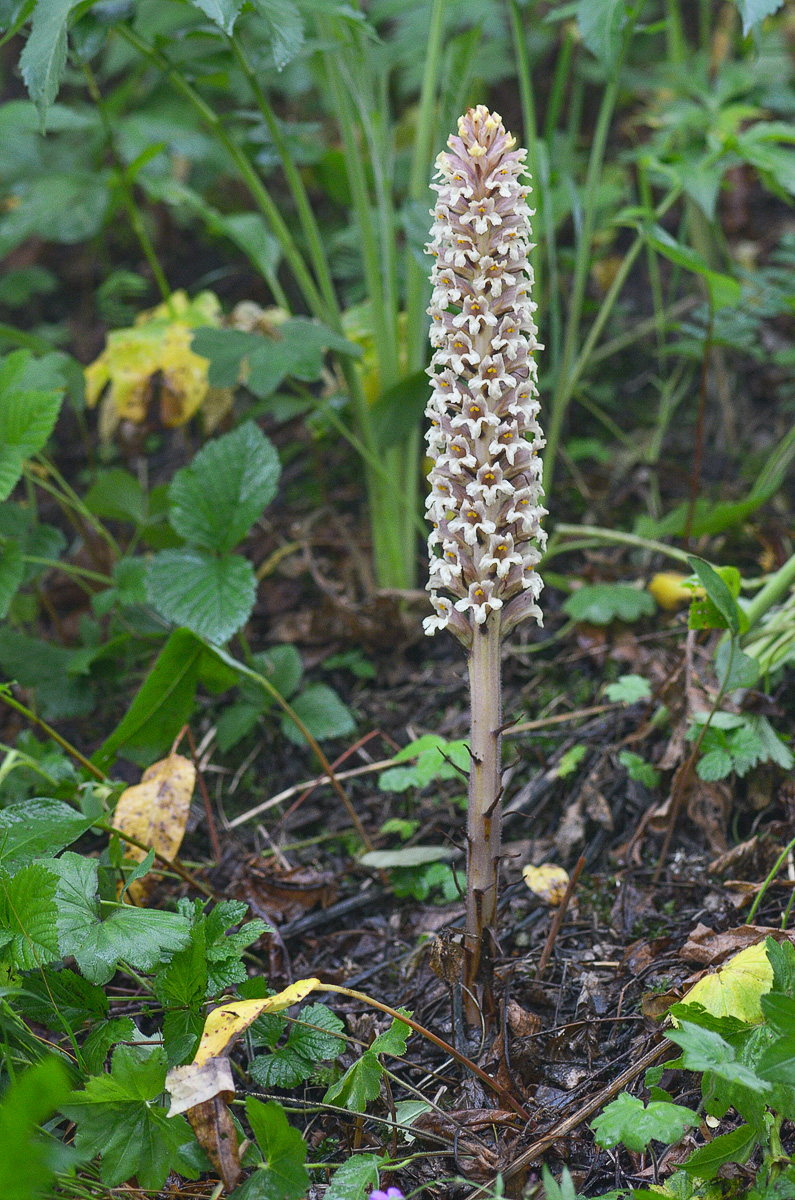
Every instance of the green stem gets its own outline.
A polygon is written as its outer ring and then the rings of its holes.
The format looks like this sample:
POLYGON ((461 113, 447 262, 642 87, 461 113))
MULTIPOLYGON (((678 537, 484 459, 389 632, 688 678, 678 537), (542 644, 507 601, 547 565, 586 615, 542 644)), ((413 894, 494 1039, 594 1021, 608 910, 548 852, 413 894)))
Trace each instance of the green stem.
POLYGON ((131 226, 138 240, 164 302, 170 305, 172 292, 152 241, 149 235, 136 202, 133 190, 126 167, 118 151, 112 122, 105 102, 95 76, 88 63, 82 62, 82 67, 90 95, 98 110, 105 134, 107 146, 114 163, 123 202, 127 211, 131 226))
POLYGON ((745 610, 749 623, 749 631, 758 623, 763 615, 776 603, 780 600, 795 582, 795 555, 792 555, 774 574, 748 605, 745 610))
POLYGON ((609 130, 619 91, 621 79, 621 68, 640 8, 628 19, 618 60, 613 66, 603 94, 591 145, 591 151, 583 191, 584 201, 582 227, 576 246, 574 276, 557 386, 551 402, 551 418, 547 434, 548 442, 545 458, 545 492, 550 495, 555 457, 565 415, 576 381, 574 376, 580 327, 590 267, 598 190, 609 130))
POLYGON ((227 39, 234 55, 247 81, 279 155, 310 253, 314 270, 329 314, 336 313, 335 330, 341 331, 339 306, 332 279, 323 240, 301 176, 290 155, 289 149, 271 105, 237 37, 233 35, 227 39))
POLYGON ((286 223, 258 174, 244 152, 233 139, 220 118, 166 56, 149 44, 127 25, 119 24, 114 27, 117 33, 135 49, 163 72, 173 88, 187 100, 230 156, 277 240, 306 302, 313 315, 328 323, 333 323, 334 314, 329 312, 328 307, 315 284, 286 223))
POLYGON ((751 925, 765 894, 776 875, 795 845, 795 838, 793 838, 783 849, 765 879, 748 913, 746 920, 746 924, 751 925))
POLYGON ((111 782, 107 776, 78 750, 31 710, 19 702, 10 694, 10 683, 1 683, 0 688, 0 699, 10 707, 38 726, 54 741, 97 779, 105 784, 111 782))
MULTIPOLYGON (((588 525, 579 525, 560 523, 555 526, 555 535, 580 536, 634 546, 655 553, 660 553, 689 565, 689 555, 684 551, 658 541, 622 531, 588 525)), ((566 547, 561 547, 558 552, 562 552, 566 547)))
MULTIPOLYGON (((575 361, 566 369, 563 362, 560 367, 557 386, 551 402, 551 413, 547 433, 547 445, 544 457, 544 489, 549 495, 557 452, 565 416, 576 387, 589 362, 596 343, 609 317, 628 276, 644 244, 644 236, 639 233, 623 260, 608 291, 580 352, 575 361)), ((681 187, 677 183, 658 205, 655 214, 658 219, 671 207, 681 193, 681 187)))

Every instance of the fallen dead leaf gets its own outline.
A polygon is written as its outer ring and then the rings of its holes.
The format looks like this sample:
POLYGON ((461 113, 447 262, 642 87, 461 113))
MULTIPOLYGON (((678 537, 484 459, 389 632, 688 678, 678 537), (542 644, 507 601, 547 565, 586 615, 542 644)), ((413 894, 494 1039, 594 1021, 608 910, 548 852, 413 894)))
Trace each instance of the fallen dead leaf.
MULTIPOLYGON (((143 773, 140 783, 128 788, 122 793, 114 813, 114 823, 118 829, 155 849, 159 855, 170 861, 178 853, 185 831, 196 775, 192 761, 172 753, 169 757, 153 764, 143 773)), ((131 882, 127 893, 135 904, 144 904, 152 888, 151 877, 145 877, 131 882)), ((139 862, 145 858, 147 852, 129 844, 125 849, 128 857, 139 862)))
POLYGON ((530 865, 524 867, 522 873, 524 881, 529 890, 545 904, 551 907, 557 907, 562 900, 569 882, 569 876, 565 869, 552 863, 548 863, 537 867, 530 865))
POLYGON ((709 927, 699 923, 691 932, 687 940, 679 952, 679 956, 687 961, 710 966, 720 965, 730 956, 771 936, 779 941, 788 936, 790 941, 795 939, 777 928, 752 925, 744 925, 717 933, 709 927))

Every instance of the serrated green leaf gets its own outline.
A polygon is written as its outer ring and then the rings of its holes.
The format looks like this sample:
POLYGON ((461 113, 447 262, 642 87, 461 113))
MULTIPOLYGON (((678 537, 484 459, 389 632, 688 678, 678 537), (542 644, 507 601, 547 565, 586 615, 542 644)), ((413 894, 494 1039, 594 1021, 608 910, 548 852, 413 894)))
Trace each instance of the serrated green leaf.
POLYGON ((735 0, 743 20, 743 35, 747 36, 753 27, 758 24, 766 17, 776 12, 784 5, 784 0, 735 0))
MULTIPOLYGON (((393 1017, 390 1027, 374 1039, 369 1048, 369 1052, 375 1055, 386 1054, 393 1056, 400 1056, 406 1053, 406 1042, 411 1033, 411 1027, 404 1022, 393 1017)), ((411 1012, 402 1008, 397 1011, 411 1017, 411 1012)))
POLYGON ((279 326, 277 340, 242 331, 206 328, 198 329, 193 337, 192 348, 198 354, 210 360, 209 384, 215 387, 234 386, 241 378, 249 390, 261 400, 273 394, 285 378, 293 376, 307 382, 316 380, 322 372, 326 348, 358 358, 361 354, 359 347, 316 321, 296 317, 279 326))
MULTIPOLYGON (((334 690, 327 685, 317 683, 308 685, 291 703, 296 714, 303 722, 309 731, 318 741, 344 736, 355 730, 355 723, 351 713, 334 690)), ((281 722, 283 734, 297 745, 306 745, 304 736, 291 719, 285 714, 281 722)))
POLYGON ((105 1069, 105 1063, 109 1050, 118 1043, 135 1041, 139 1035, 134 1023, 130 1017, 116 1017, 104 1021, 93 1029, 84 1042, 81 1049, 87 1072, 91 1075, 102 1074, 105 1069))
POLYGON ((149 602, 168 620, 176 625, 183 626, 212 642, 224 643, 245 624, 252 610, 256 594, 256 578, 250 562, 241 556, 229 553, 219 556, 204 550, 187 547, 179 550, 166 550, 155 555, 149 565, 146 584, 149 602))
POLYGON ((357 1112, 365 1112, 368 1102, 375 1100, 380 1093, 382 1066, 375 1055, 368 1049, 358 1060, 351 1065, 340 1080, 330 1086, 323 1098, 323 1103, 332 1104, 357 1112))
POLYGON ((618 753, 618 760, 626 769, 630 778, 646 787, 652 789, 658 786, 660 781, 660 773, 655 767, 640 756, 630 751, 623 750, 618 753))
POLYGON ((25 373, 34 363, 29 352, 23 350, 7 355, 0 365, 0 501, 6 500, 21 476, 24 461, 42 450, 53 431, 63 396, 63 390, 40 390, 24 387, 25 373))
POLYGON ((188 466, 177 471, 169 487, 170 523, 179 535, 192 545, 222 553, 230 550, 240 542, 275 495, 281 469, 276 449, 253 422, 247 422, 236 429, 206 444, 188 466))
POLYGON ((52 962, 59 957, 59 952, 56 926, 57 912, 56 894, 58 883, 57 876, 42 863, 34 862, 18 871, 12 878, 7 871, 0 870, 0 958, 21 970, 33 970, 52 962))
POLYGON ((616 619, 632 622, 643 616, 652 616, 656 609, 655 599, 646 591, 637 589, 627 584, 594 584, 581 587, 564 601, 563 608, 566 614, 576 620, 598 625, 605 625, 616 619))
POLYGON ((307 1147, 299 1131, 290 1126, 282 1106, 274 1101, 264 1103, 252 1097, 246 1099, 246 1113, 264 1161, 241 1188, 232 1193, 230 1200, 298 1200, 306 1194, 310 1181, 305 1166, 307 1147))
POLYGON ((378 1170, 383 1160, 372 1154, 354 1154, 335 1170, 332 1180, 324 1195, 324 1200, 362 1200, 370 1191, 378 1186, 378 1170))
POLYGON ((720 1167, 729 1162, 742 1164, 746 1162, 757 1142, 756 1131, 749 1125, 742 1125, 728 1133, 717 1136, 706 1145, 695 1151, 683 1164, 683 1169, 689 1174, 705 1180, 714 1179, 720 1167))
POLYGON ((30 97, 42 112, 56 99, 66 64, 68 18, 80 0, 39 0, 33 12, 30 35, 20 56, 19 66, 30 97))
POLYGON ((143 525, 147 519, 148 511, 147 496, 136 476, 120 467, 114 467, 99 472, 83 499, 86 506, 94 515, 107 519, 132 522, 137 525, 143 525))
POLYGON ((412 766, 390 768, 380 774, 378 782, 381 791, 404 791, 411 787, 423 788, 435 780, 464 779, 468 774, 470 763, 469 744, 465 740, 449 741, 436 735, 424 735, 397 752, 394 757, 395 761, 400 762, 416 759, 412 766))
POLYGON ((314 1004, 301 1010, 298 1019, 290 1025, 290 1031, 286 1045, 267 1056, 261 1056, 252 1061, 250 1070, 253 1078, 264 1087, 291 1088, 311 1077, 318 1062, 335 1058, 345 1046, 345 1039, 341 1035, 344 1028, 342 1021, 329 1009, 321 1004, 314 1004))
POLYGON ((715 667, 718 678, 724 691, 732 691, 736 689, 753 687, 759 678, 761 671, 758 661, 741 650, 735 638, 720 643, 715 656, 715 667))
POLYGON ((182 1116, 168 1118, 164 1107, 154 1103, 164 1090, 167 1065, 163 1047, 118 1046, 113 1053, 111 1074, 91 1077, 84 1090, 71 1093, 60 1111, 77 1125, 76 1144, 81 1154, 101 1156, 100 1179, 108 1186, 117 1186, 136 1174, 140 1187, 156 1190, 162 1187, 171 1168, 193 1176, 180 1156, 180 1146, 192 1140, 191 1130, 182 1116))
POLYGON ((193 4, 198 8, 226 33, 231 36, 238 15, 242 6, 243 0, 192 0, 193 4))
POLYGON ((604 1148, 611 1148, 622 1143, 629 1149, 637 1153, 643 1152, 652 1140, 669 1144, 679 1142, 686 1129, 696 1127, 699 1122, 698 1114, 688 1108, 666 1101, 652 1101, 645 1107, 642 1101, 624 1091, 602 1111, 592 1124, 597 1143, 604 1148))
POLYGON ((94 822, 63 802, 53 799, 38 797, 0 809, 0 861, 6 869, 13 871, 37 858, 54 855, 81 836, 94 822))
POLYGON ((678 1029, 666 1031, 666 1037, 678 1044, 683 1050, 682 1063, 686 1069, 699 1072, 711 1072, 730 1083, 737 1083, 755 1093, 769 1093, 772 1089, 771 1084, 757 1075, 752 1069, 737 1061, 734 1049, 719 1034, 683 1020, 678 1029))
MULTIPOLYGON (((275 645, 268 650, 252 655, 251 665, 270 682, 285 699, 290 700, 300 685, 303 674, 303 663, 299 651, 291 644, 275 645)), ((264 697, 260 686, 254 690, 259 697, 264 697)))
POLYGON ((773 937, 768 937, 765 942, 766 953, 774 973, 773 988, 774 993, 790 994, 795 986, 795 948, 790 941, 778 942, 773 937))
POLYGON ((108 999, 102 989, 90 983, 69 969, 55 970, 43 967, 36 973, 25 979, 17 1001, 20 1011, 28 1018, 52 1030, 63 1032, 63 1021, 72 1029, 76 1029, 86 1022, 104 1022, 109 1010, 108 999))
POLYGON ((208 978, 205 938, 206 922, 200 922, 191 929, 189 946, 176 953, 168 964, 160 968, 154 979, 155 992, 164 1007, 163 1036, 169 1067, 181 1064, 192 1058, 204 1026, 203 1003, 207 994, 208 978))
POLYGON ((280 71, 295 57, 303 45, 304 35, 303 19, 297 6, 290 0, 252 0, 255 10, 265 21, 274 66, 280 71))
POLYGON ((718 781, 730 774, 734 766, 732 758, 728 751, 718 748, 706 752, 699 760, 696 768, 698 776, 705 781, 718 781))

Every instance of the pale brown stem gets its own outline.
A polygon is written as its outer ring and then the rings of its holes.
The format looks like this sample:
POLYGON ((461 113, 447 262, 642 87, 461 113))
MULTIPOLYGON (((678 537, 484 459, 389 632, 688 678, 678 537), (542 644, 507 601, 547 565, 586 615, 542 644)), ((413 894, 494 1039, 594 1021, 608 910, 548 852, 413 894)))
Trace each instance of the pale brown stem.
POLYGON ((496 940, 498 884, 501 843, 501 644, 500 613, 491 613, 484 624, 475 626, 469 661, 471 704, 471 759, 469 784, 467 880, 464 973, 466 1020, 471 1025, 479 1025, 481 1019, 475 997, 479 996, 487 1021, 493 1010, 493 950, 496 940))

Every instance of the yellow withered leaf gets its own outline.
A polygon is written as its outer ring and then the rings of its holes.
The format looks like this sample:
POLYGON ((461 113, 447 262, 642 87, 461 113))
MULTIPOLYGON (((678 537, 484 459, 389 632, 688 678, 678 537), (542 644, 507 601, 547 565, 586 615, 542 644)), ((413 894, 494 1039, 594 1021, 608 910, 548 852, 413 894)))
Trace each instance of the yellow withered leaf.
POLYGON ((763 1019, 760 997, 771 989, 773 981, 773 969, 767 957, 765 942, 762 941, 739 952, 715 972, 703 975, 683 997, 682 1003, 699 1003, 715 1017, 730 1016, 751 1024, 760 1023, 763 1019))
POLYGON ((522 872, 524 880, 529 889, 544 903, 552 907, 559 905, 562 900, 569 882, 569 877, 565 869, 553 864, 544 864, 538 867, 530 865, 524 867, 522 872))
MULTIPOLYGON (((177 754, 172 754, 167 758, 153 764, 143 773, 140 783, 124 790, 114 812, 114 823, 117 828, 153 848, 166 859, 173 859, 178 852, 184 835, 197 772, 191 761, 177 754)), ((148 878, 132 881, 127 892, 135 903, 143 903, 151 888, 148 878)), ((135 846, 127 845, 126 856, 136 861, 142 861, 147 853, 135 846)))
POLYGON ((648 585, 647 589, 661 607, 667 611, 674 611, 689 604, 696 597, 702 597, 704 593, 703 588, 684 587, 684 580, 691 577, 677 572, 661 572, 655 574, 648 585))
MULTIPOLYGON (((222 321, 220 303, 212 292, 202 292, 192 300, 182 291, 173 293, 169 301, 139 315, 134 326, 112 331, 108 334, 106 348, 85 370, 87 406, 94 407, 103 396, 100 414, 100 432, 103 442, 109 440, 120 421, 126 420, 139 425, 147 419, 151 405, 157 399, 161 423, 169 428, 184 424, 205 404, 223 414, 231 404, 231 389, 210 389, 208 381, 209 360, 195 353, 192 348, 193 330, 205 326, 218 327, 222 321)), ((210 420, 217 420, 213 410, 210 420)))
POLYGON ((199 1046, 194 1059, 194 1066, 203 1066, 211 1059, 226 1054, 237 1036, 262 1014, 281 1011, 302 1000, 316 987, 320 986, 320 980, 313 977, 295 982, 272 997, 234 1002, 217 1007, 207 1017, 199 1046))

